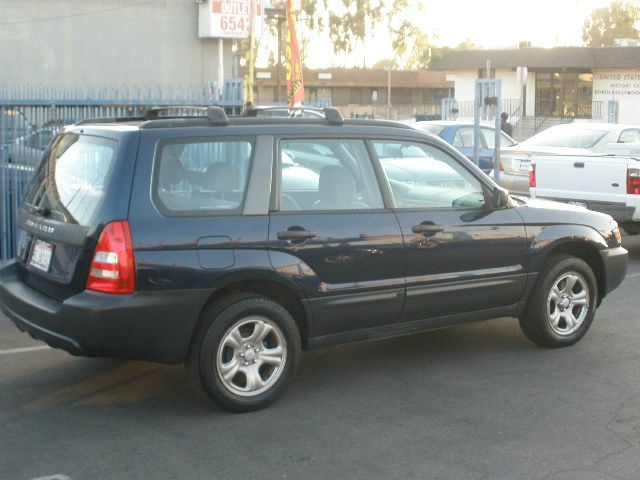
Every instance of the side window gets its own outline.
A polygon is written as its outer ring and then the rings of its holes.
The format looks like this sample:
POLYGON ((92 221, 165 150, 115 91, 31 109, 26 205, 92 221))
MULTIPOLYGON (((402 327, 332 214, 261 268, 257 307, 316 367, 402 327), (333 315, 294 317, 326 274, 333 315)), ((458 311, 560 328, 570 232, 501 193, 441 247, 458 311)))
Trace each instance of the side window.
POLYGON ((406 156, 401 157, 378 155, 381 164, 386 174, 397 208, 420 208, 479 209, 485 207, 485 199, 482 183, 472 174, 446 153, 432 146, 410 142, 373 141, 375 152, 383 152, 387 150, 414 151, 419 150, 422 154, 418 156, 406 156))
POLYGON ((634 129, 627 129, 622 131, 619 138, 618 143, 640 143, 640 130, 634 129))
POLYGON ((516 143, 508 136, 503 132, 501 132, 501 147, 508 146, 514 146, 516 143))
POLYGON ((461 143, 462 144, 458 146, 464 147, 473 148, 474 144, 474 131, 473 127, 468 127, 460 127, 456 133, 460 135, 461 143))
POLYGON ((457 129, 453 139, 452 146, 457 147, 455 148, 465 147, 464 141, 462 136, 461 133, 460 129, 457 129))
POLYGON ((480 128, 481 137, 484 144, 484 148, 491 149, 495 149, 495 134, 493 130, 489 128, 480 128))
MULTIPOLYGON (((495 134, 494 130, 490 128, 483 127, 480 129, 482 138, 484 142, 484 148, 493 149, 495 148, 495 134)), ((511 146, 515 144, 504 132, 500 132, 501 137, 500 142, 500 147, 511 146)))
POLYGON ((171 213, 187 215, 213 213, 240 213, 244 200, 253 150, 253 143, 247 140, 231 140, 182 139, 159 144, 156 154, 154 173, 154 198, 162 209, 171 213))
POLYGON ((280 141, 279 150, 281 176, 280 211, 319 210, 348 210, 379 209, 383 208, 383 201, 373 168, 365 145, 362 140, 343 139, 316 139, 310 140, 290 139, 280 141))

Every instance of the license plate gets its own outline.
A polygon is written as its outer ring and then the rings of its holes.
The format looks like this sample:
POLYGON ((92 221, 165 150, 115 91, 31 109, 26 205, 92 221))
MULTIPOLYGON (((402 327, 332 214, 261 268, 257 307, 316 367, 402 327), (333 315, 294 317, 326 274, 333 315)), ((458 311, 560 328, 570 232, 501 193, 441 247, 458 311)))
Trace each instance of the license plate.
POLYGON ((524 171, 528 172, 529 171, 530 163, 531 163, 530 160, 521 160, 520 163, 520 171, 524 171))
POLYGON ((33 267, 37 269, 45 272, 49 271, 52 258, 53 254, 53 246, 51 243, 40 240, 36 240, 30 262, 29 264, 33 267))
POLYGON ((575 205, 580 207, 587 208, 587 204, 583 202, 575 201, 570 201, 566 203, 568 203, 572 205, 575 205))

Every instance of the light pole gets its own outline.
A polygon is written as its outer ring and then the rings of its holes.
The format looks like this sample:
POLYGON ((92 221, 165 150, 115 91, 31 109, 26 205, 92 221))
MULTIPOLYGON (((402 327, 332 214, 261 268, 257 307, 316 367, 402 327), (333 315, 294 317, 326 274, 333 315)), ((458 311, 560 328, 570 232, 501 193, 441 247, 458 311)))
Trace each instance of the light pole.
POLYGON ((276 67, 276 83, 275 102, 280 103, 281 77, 281 68, 282 46, 282 26, 286 19, 286 10, 283 8, 265 8, 265 14, 267 19, 275 19, 277 24, 277 44, 276 67))
POLYGON ((387 78, 387 119, 391 119, 391 60, 390 58, 388 63, 387 78))

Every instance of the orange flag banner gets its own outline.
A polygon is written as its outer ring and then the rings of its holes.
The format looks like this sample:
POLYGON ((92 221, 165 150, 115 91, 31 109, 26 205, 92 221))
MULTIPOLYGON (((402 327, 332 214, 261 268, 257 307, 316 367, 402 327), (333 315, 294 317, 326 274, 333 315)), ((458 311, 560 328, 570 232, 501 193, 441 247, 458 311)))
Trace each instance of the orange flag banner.
POLYGON ((286 46, 286 69, 287 91, 287 98, 289 106, 301 106, 304 102, 304 91, 302 67, 300 52, 296 31, 296 13, 292 4, 292 0, 288 0, 286 13, 287 21, 286 46))

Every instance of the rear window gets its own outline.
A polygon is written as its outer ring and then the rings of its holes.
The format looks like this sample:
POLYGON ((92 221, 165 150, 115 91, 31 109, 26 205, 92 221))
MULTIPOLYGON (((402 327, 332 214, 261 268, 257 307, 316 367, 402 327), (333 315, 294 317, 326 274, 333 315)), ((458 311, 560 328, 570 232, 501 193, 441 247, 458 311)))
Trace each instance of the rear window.
POLYGON ((570 129, 557 129, 552 127, 526 140, 523 144, 536 146, 563 147, 589 149, 596 145, 608 132, 607 130, 585 128, 585 129, 572 128, 570 129))
POLYGON ((438 124, 424 123, 417 122, 411 126, 417 129, 436 135, 438 135, 445 129, 445 125, 438 124))
POLYGON ((89 226, 95 212, 103 201, 117 150, 118 144, 116 140, 100 137, 70 133, 65 133, 58 138, 40 165, 30 184, 25 201, 26 206, 32 210, 39 209, 52 219, 66 223, 89 226))
POLYGON ((163 213, 174 215, 232 214, 241 212, 244 201, 253 151, 253 142, 248 140, 217 139, 173 140, 161 143, 157 149, 154 171, 154 200, 163 213))

